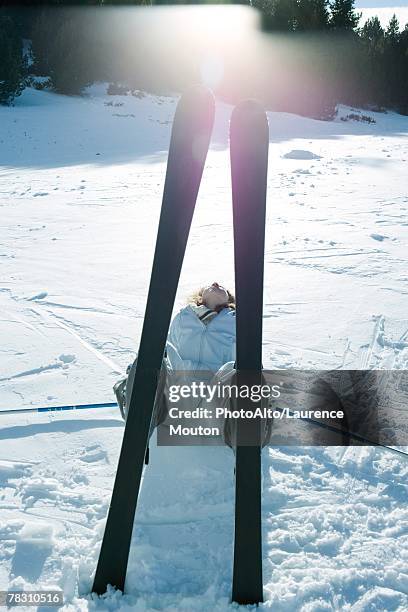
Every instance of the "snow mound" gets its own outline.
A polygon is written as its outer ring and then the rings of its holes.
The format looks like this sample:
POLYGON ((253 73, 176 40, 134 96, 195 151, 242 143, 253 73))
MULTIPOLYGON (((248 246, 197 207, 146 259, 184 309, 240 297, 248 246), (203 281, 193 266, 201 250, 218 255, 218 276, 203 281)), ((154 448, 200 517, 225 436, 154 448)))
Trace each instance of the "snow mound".
POLYGON ((321 156, 320 156, 316 154, 311 151, 298 149, 296 149, 288 152, 283 155, 283 158, 287 159, 308 160, 317 159, 321 159, 321 156))

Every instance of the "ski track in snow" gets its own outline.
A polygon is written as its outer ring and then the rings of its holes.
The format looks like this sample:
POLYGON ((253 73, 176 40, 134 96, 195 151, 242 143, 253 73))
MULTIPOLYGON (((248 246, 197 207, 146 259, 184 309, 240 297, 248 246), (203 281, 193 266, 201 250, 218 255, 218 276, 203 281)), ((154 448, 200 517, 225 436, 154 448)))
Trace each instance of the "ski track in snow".
MULTIPOLYGON (((174 99, 149 96, 139 99, 95 94, 86 100, 27 90, 12 108, 0 108, 0 140, 11 145, 0 149, 0 206, 2 210, 0 306, 1 317, 0 384, 1 409, 46 405, 112 401, 112 385, 133 358, 140 335, 156 233, 174 99), (110 103, 121 103, 120 114, 110 103), (62 112, 73 121, 61 121, 62 112)), ((123 429, 118 411, 108 409, 55 414, 0 415, 0 589, 62 588, 68 610, 228 610, 232 567, 233 455, 227 448, 152 448, 151 462, 145 473, 130 559, 126 596, 112 593, 98 602, 88 596, 99 550, 123 429)), ((375 114, 376 123, 368 126, 347 122, 319 122, 286 114, 270 113, 270 162, 266 235, 263 357, 265 368, 408 368, 407 272, 406 265, 408 119, 394 114, 375 114)), ((278 612, 369 611, 402 611, 408 609, 406 476, 407 460, 379 448, 282 447, 263 450, 264 606, 278 612)), ((232 223, 227 142, 229 107, 218 103, 213 145, 208 157, 181 278, 176 309, 196 286, 215 280, 233 286, 232 223)))

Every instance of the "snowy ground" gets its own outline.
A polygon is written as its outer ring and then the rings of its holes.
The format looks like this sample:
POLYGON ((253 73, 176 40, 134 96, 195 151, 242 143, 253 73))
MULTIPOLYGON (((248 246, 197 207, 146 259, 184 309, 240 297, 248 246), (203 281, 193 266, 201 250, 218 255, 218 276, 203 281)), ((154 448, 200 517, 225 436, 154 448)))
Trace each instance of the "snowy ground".
MULTIPOLYGON (((71 98, 27 89, 14 108, 0 108, 1 279, 0 284, 0 409, 107 401, 113 401, 111 386, 132 358, 140 335, 159 212, 169 135, 176 99, 154 97, 108 97, 95 87, 88 98, 71 98)), ((155 448, 141 494, 125 598, 112 593, 104 602, 91 601, 88 595, 97 558, 124 426, 116 410, 103 410, 42 414, 0 415, 0 589, 63 588, 67 610, 226 610, 230 605, 233 492, 233 456, 226 448, 155 448)), ((377 123, 323 122, 270 112, 270 160, 266 252, 263 362, 266 367, 345 368, 408 368, 408 274, 406 269, 407 225, 408 118, 392 114, 372 114, 377 123)), ((407 461, 379 448, 293 448, 271 448, 263 452, 264 575, 266 606, 280 612, 404 610, 408 609, 406 477, 407 461)), ((233 255, 227 134, 230 108, 220 103, 179 289, 177 307, 182 306, 186 295, 200 285, 217 279, 233 288, 233 255)), ((341 107, 340 116, 351 111, 341 107)))

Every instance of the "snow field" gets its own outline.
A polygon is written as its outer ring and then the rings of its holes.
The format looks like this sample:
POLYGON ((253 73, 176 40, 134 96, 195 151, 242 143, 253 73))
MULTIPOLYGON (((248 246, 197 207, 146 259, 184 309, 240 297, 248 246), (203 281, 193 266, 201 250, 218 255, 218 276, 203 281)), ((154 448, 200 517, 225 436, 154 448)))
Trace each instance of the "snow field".
MULTIPOLYGON (((111 386, 132 359, 140 336, 159 212, 170 130, 176 99, 151 96, 141 98, 105 96, 102 86, 83 99, 27 90, 13 108, 0 109, 0 205, 2 209, 0 305, 0 410, 21 407, 113 401, 111 386)), ((88 596, 97 559, 124 426, 117 410, 102 409, 79 412, 0 416, 0 589, 62 588, 67 610, 230 610, 233 516, 233 455, 227 448, 153 448, 145 475, 131 553, 126 596, 111 593, 99 602, 88 596)), ((351 110, 341 107, 336 122, 320 122, 281 113, 270 113, 270 156, 266 237, 263 357, 265 368, 408 368, 406 300, 408 277, 406 272, 408 119, 394 114, 373 114, 375 125, 340 121, 351 110)), ((279 612, 407 610, 407 556, 406 461, 379 448, 267 448, 263 454, 263 497, 265 605, 279 612)), ((232 223, 228 149, 228 120, 231 109, 221 101, 177 296, 177 309, 193 289, 214 279, 233 287, 232 223)))

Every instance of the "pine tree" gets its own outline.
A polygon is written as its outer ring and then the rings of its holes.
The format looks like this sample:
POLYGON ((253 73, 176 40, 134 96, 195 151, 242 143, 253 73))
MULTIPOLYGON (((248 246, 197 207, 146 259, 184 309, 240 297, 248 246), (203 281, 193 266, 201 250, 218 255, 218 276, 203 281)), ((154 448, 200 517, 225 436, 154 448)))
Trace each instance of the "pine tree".
POLYGON ((408 24, 406 24, 404 30, 400 34, 400 41, 399 45, 400 49, 399 59, 400 67, 400 87, 398 109, 401 113, 408 115, 408 24))
POLYGON ((31 30, 30 37, 32 45, 31 46, 34 59, 34 64, 32 68, 32 73, 42 76, 50 76, 51 72, 53 47, 55 35, 63 20, 65 14, 60 10, 41 10, 36 16, 31 30))
POLYGON ((294 31, 295 26, 296 0, 252 0, 252 6, 261 11, 263 19, 263 24, 265 29, 273 31, 294 31))
POLYGON ((383 47, 384 41, 384 31, 381 25, 379 18, 375 16, 366 21, 363 27, 360 32, 360 36, 364 42, 372 47, 377 48, 379 45, 383 47))
POLYGON ((361 13, 356 13, 354 9, 355 0, 334 0, 330 3, 331 14, 330 24, 333 29, 344 31, 352 31, 356 28, 361 17, 361 13))
MULTIPOLYGON (((101 58, 100 48, 101 42, 97 18, 93 12, 71 9, 61 9, 57 10, 46 10, 41 13, 33 27, 32 36, 32 50, 34 58, 34 69, 37 74, 50 77, 56 91, 65 94, 79 94, 85 86, 101 78, 100 68, 101 58)), ((103 13, 98 14, 103 17, 103 13)))
POLYGON ((296 26, 296 30, 303 31, 308 31, 315 30, 313 31, 323 30, 328 27, 329 21, 328 0, 297 0, 295 10, 296 26))
POLYGON ((394 13, 388 25, 385 35, 388 42, 393 45, 397 45, 399 41, 400 35, 400 31, 399 22, 397 18, 395 13, 394 13))
POLYGON ((365 97, 365 103, 372 105, 384 105, 386 92, 384 88, 385 70, 384 53, 385 37, 385 33, 377 16, 367 20, 360 32, 360 36, 362 43, 361 71, 365 97))
POLYGON ((15 23, 9 16, 2 14, 0 18, 0 104, 10 105, 15 97, 19 96, 24 88, 25 78, 25 62, 23 57, 22 40, 18 33, 15 23))
POLYGON ((390 106, 398 107, 399 94, 402 83, 401 82, 400 74, 401 70, 400 53, 400 31, 398 19, 394 13, 385 32, 385 48, 384 52, 385 66, 385 86, 388 93, 388 99, 387 101, 390 106))

